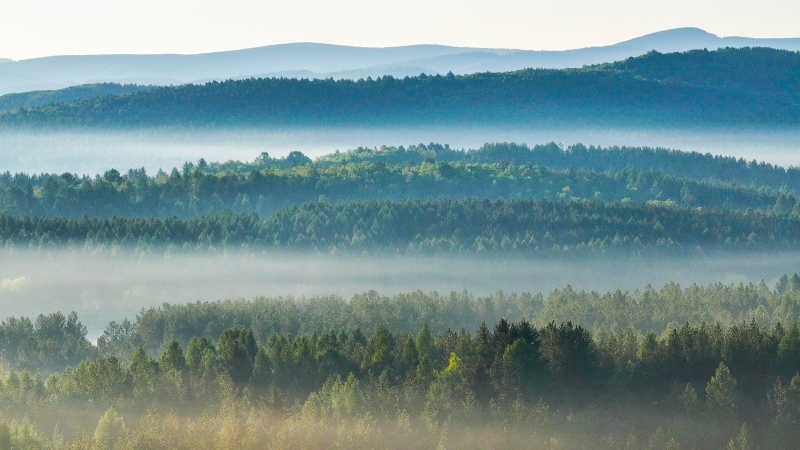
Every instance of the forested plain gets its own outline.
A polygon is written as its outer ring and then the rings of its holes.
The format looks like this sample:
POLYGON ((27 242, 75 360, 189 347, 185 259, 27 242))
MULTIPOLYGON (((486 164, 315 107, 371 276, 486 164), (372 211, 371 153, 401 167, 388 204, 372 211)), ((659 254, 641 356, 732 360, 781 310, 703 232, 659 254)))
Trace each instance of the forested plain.
POLYGON ((645 125, 783 127, 796 128, 800 114, 800 74, 800 55, 796 52, 759 48, 729 49, 703 50, 664 54, 653 52, 627 60, 575 69, 552 70, 530 69, 505 73, 484 73, 456 76, 452 74, 398 78, 389 76, 363 80, 251 79, 154 88, 125 95, 109 95, 18 110, 0 115, 0 124, 9 127, 135 128, 171 126, 188 127, 249 126, 270 127, 371 126, 411 124, 423 125, 482 124, 524 125, 543 124, 645 125))

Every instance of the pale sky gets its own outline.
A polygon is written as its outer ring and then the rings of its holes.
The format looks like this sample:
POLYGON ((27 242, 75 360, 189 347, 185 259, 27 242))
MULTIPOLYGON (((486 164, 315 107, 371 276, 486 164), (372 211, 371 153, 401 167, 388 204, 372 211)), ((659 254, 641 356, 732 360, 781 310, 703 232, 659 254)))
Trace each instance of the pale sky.
POLYGON ((773 37, 800 37, 800 0, 502 0, 410 0, 398 1, 362 0, 287 0, 277 1, 221 0, 0 0, 0 58, 22 59, 62 54, 157 53, 200 53, 294 42, 315 42, 376 47, 429 43, 462 46, 557 50, 610 44, 656 31, 687 26, 698 27, 720 36, 773 37))

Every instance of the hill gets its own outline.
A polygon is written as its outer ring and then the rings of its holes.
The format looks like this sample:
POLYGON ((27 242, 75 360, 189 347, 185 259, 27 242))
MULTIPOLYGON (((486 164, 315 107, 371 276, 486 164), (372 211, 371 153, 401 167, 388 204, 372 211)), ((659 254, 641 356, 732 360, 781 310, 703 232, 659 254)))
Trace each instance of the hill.
POLYGON ((721 38, 696 28, 680 28, 650 34, 612 45, 561 51, 537 51, 502 49, 451 47, 436 45, 418 45, 383 48, 367 48, 311 43, 296 43, 195 55, 96 55, 54 56, 13 62, 7 59, 0 69, 0 94, 40 90, 51 90, 76 85, 109 82, 122 84, 173 85, 255 77, 272 77, 356 79, 389 75, 400 77, 417 75, 421 73, 432 74, 514 71, 526 68, 573 68, 619 60, 644 54, 651 50, 662 52, 677 52, 706 48, 710 50, 728 47, 766 47, 795 51, 800 50, 800 39, 760 39, 737 37, 721 38))
POLYGON ((100 83, 75 86, 58 90, 38 91, 10 94, 0 96, 0 111, 12 111, 22 108, 31 108, 58 103, 66 103, 99 96, 128 94, 149 88, 147 86, 135 85, 123 85, 112 83, 100 83))
POLYGON ((664 54, 655 52, 618 62, 576 69, 552 70, 527 69, 515 72, 465 75, 426 76, 398 79, 391 77, 361 80, 252 79, 157 88, 129 95, 97 97, 72 103, 47 106, 0 115, 0 124, 12 126, 124 127, 197 126, 249 126, 288 127, 357 125, 361 126, 453 124, 546 124, 738 126, 770 126, 797 127, 800 108, 800 54, 781 50, 746 48, 664 54))
POLYGON ((263 154, 251 162, 234 161, 185 163, 182 169, 149 177, 142 168, 123 173, 111 168, 95 178, 70 174, 0 174, 0 212, 16 216, 65 217, 179 217, 188 219, 230 210, 247 214, 255 212, 265 218, 277 209, 322 199, 333 202, 384 199, 394 200, 483 198, 500 199, 601 200, 607 202, 636 202, 708 208, 747 209, 800 213, 800 170, 694 153, 644 148, 598 148, 575 145, 565 149, 553 144, 530 147, 513 144, 487 144, 476 150, 463 151, 436 144, 420 145, 403 148, 359 149, 331 154, 312 161, 298 151, 279 159, 263 154))

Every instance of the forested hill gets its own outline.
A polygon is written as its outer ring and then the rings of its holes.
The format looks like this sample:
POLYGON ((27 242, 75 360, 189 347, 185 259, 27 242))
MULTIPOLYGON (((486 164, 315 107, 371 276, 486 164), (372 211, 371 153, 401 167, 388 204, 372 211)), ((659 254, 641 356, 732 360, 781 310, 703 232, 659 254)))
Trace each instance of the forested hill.
POLYGON ((54 90, 33 91, 21 93, 13 93, 0 96, 0 111, 13 111, 23 108, 32 108, 51 104, 72 102, 89 98, 110 95, 124 95, 150 88, 146 86, 130 84, 102 83, 96 83, 69 87, 64 89, 54 90))
POLYGON ((526 70, 504 73, 485 73, 461 76, 426 76, 398 79, 387 77, 355 81, 341 80, 253 79, 159 88, 122 96, 108 96, 8 113, 0 116, 0 124, 11 126, 124 127, 178 126, 324 126, 351 125, 500 123, 504 124, 559 123, 694 125, 798 126, 800 114, 800 53, 760 48, 745 48, 665 54, 651 53, 616 63, 562 70, 526 70))
MULTIPOLYGON (((488 143, 476 149, 464 150, 453 149, 448 145, 434 144, 418 144, 407 147, 383 146, 379 148, 368 148, 360 147, 352 150, 323 155, 313 163, 321 167, 368 162, 405 166, 421 164, 426 161, 490 164, 494 163, 527 164, 557 169, 573 168, 603 172, 610 171, 615 172, 625 169, 639 169, 667 174, 679 178, 781 188, 800 193, 800 167, 786 168, 768 163, 727 156, 706 154, 661 148, 639 147, 600 147, 577 144, 565 147, 552 143, 530 146, 522 144, 504 142, 500 143, 488 143)), ((229 162, 212 166, 218 172, 222 170, 248 170, 260 169, 256 164, 248 166, 229 162)), ((279 163, 272 158, 271 166, 286 167, 286 161, 279 163)))
POLYGON ((69 174, 22 174, 0 173, 0 212, 16 216, 33 215, 44 217, 176 217, 187 219, 229 210, 248 214, 254 212, 265 218, 277 209, 320 200, 329 201, 484 198, 493 199, 545 199, 558 200, 589 199, 607 202, 653 202, 703 208, 755 209, 800 215, 800 170, 726 157, 651 148, 587 147, 579 144, 564 148, 554 144, 531 146, 509 143, 487 144, 475 150, 457 150, 434 143, 399 147, 363 148, 326 155, 314 161, 297 151, 275 159, 264 152, 251 162, 238 161, 185 163, 182 168, 149 176, 143 168, 122 172, 112 169, 94 177, 69 174))
POLYGON ((255 215, 222 214, 191 219, 80 219, 0 216, 0 245, 42 248, 64 245, 74 248, 134 248, 144 250, 171 248, 177 250, 249 249, 256 250, 281 249, 335 253, 340 251, 409 254, 480 252, 528 253, 535 252, 603 252, 614 249, 641 251, 652 249, 673 249, 681 251, 744 249, 800 249, 800 217, 795 215, 728 210, 707 210, 647 204, 605 204, 598 201, 464 200, 363 201, 340 203, 309 203, 277 211, 263 222, 255 215))

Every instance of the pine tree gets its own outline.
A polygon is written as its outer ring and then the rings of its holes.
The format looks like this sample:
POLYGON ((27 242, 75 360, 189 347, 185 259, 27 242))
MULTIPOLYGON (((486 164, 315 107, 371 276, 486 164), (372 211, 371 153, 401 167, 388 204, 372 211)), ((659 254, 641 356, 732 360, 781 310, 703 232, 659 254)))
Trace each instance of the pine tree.
POLYGON ((714 375, 708 383, 706 387, 706 400, 708 408, 723 417, 732 417, 735 413, 737 408, 739 392, 737 382, 732 376, 728 368, 724 363, 720 363, 714 375))
POLYGON ((778 364, 781 375, 788 378, 800 371, 800 328, 796 322, 793 322, 780 341, 778 348, 778 364))
POLYGON ((236 327, 226 329, 220 338, 217 349, 220 360, 228 372, 232 381, 237 385, 241 386, 249 380, 252 374, 254 361, 257 351, 257 345, 252 330, 236 327))
POLYGON ((128 430, 124 423, 123 418, 117 414, 113 407, 110 407, 100 419, 94 433, 95 442, 101 450, 113 450, 122 447, 128 436, 128 430))
POLYGON ((728 445, 728 450, 753 450, 752 439, 748 430, 746 423, 743 423, 739 433, 736 438, 732 439, 731 440, 728 445))
POLYGON ((165 372, 169 371, 182 372, 186 369, 186 358, 180 344, 176 339, 170 342, 168 347, 159 360, 159 368, 165 372))

